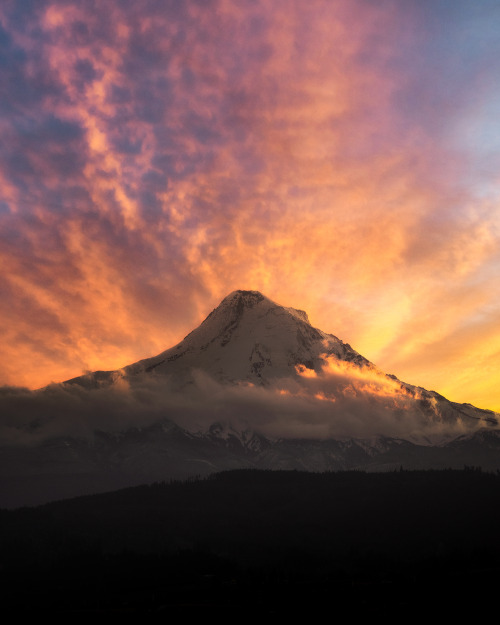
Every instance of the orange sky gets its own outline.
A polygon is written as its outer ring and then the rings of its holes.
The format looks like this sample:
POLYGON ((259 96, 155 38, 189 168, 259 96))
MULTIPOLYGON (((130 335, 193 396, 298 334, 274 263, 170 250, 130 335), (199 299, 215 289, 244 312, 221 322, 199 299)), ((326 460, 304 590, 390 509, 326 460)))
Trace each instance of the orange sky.
POLYGON ((370 2, 363 0, 292 2, 104 2, 97 10, 84 3, 41 1, 28 14, 14 2, 0 7, 0 51, 6 62, 0 68, 4 101, 0 109, 1 150, 0 155, 0 304, 1 328, 0 383, 34 388, 78 375, 84 369, 114 369, 159 352, 181 340, 233 289, 256 289, 281 304, 307 310, 312 324, 343 339, 383 370, 454 400, 500 411, 499 183, 499 10, 492 1, 474 7, 466 2, 370 2))

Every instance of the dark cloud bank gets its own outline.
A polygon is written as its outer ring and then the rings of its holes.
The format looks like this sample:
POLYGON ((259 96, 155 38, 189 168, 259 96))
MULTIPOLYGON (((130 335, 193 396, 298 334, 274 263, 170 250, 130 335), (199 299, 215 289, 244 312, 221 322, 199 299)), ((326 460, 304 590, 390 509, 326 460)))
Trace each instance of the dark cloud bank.
MULTIPOLYGON (((118 432, 134 427, 145 427, 161 420, 170 420, 191 432, 205 432, 213 422, 225 422, 239 430, 249 429, 273 438, 299 438, 318 439, 352 437, 361 438, 381 435, 405 438, 417 441, 434 441, 459 435, 472 427, 459 419, 444 420, 436 407, 428 402, 423 403, 406 392, 383 394, 381 386, 361 384, 344 374, 328 375, 306 378, 279 380, 271 387, 247 385, 222 385, 202 371, 193 373, 192 382, 180 393, 166 377, 138 376, 129 380, 119 379, 114 385, 90 390, 75 384, 55 384, 37 391, 5 386, 0 391, 0 439, 2 445, 15 446, 35 445, 52 438, 65 437, 92 438, 94 430, 118 432)), ((385 376, 386 384, 392 385, 391 381, 385 376)), ((394 381, 394 388, 400 384, 394 381)))

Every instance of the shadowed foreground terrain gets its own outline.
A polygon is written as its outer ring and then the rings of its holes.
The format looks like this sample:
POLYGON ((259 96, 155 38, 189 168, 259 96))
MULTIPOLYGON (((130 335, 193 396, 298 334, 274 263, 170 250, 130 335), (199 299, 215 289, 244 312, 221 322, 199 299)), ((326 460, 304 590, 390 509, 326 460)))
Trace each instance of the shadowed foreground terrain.
POLYGON ((0 510, 1 580, 4 609, 45 613, 206 614, 243 607, 249 615, 308 615, 327 605, 332 615, 356 615, 425 616, 430 608, 446 615, 468 612, 478 617, 495 599, 500 577, 500 476, 467 467, 462 471, 399 471, 385 474, 356 472, 314 473, 242 470, 216 474, 205 479, 150 485, 11 511, 0 510))

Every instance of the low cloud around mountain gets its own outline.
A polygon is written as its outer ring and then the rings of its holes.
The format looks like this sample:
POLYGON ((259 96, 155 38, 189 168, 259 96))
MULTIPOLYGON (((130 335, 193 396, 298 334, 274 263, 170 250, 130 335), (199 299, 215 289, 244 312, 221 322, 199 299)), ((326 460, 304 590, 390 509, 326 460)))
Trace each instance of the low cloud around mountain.
POLYGON ((92 437, 94 430, 123 431, 132 427, 144 427, 164 419, 171 420, 187 430, 196 432, 205 431, 216 421, 226 421, 239 430, 250 429, 274 438, 300 438, 319 439, 343 437, 368 437, 380 434, 418 440, 462 434, 468 427, 461 421, 443 423, 438 408, 430 402, 416 397, 397 381, 369 368, 358 368, 345 362, 341 367, 330 358, 320 373, 303 368, 298 379, 279 379, 271 386, 258 386, 247 382, 229 386, 217 381, 202 371, 195 371, 188 392, 180 392, 174 389, 168 378, 142 375, 130 380, 121 379, 111 386, 89 389, 76 385, 53 385, 35 392, 16 387, 3 387, 0 392, 0 436, 3 443, 11 445, 33 445, 54 437, 92 437))

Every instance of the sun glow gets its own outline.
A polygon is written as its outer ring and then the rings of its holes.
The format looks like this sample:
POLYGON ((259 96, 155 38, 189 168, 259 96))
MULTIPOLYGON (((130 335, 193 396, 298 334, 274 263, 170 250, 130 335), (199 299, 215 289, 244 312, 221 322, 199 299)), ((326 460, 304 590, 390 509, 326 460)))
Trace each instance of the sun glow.
MULTIPOLYGON (((471 6, 473 21, 457 12, 451 22, 438 8, 416 3, 368 3, 357 0, 298 2, 133 3, 61 4, 49 0, 22 18, 12 2, 0 6, 6 92, 0 120, 4 157, 1 164, 0 233, 2 348, 0 382, 34 387, 75 376, 83 369, 113 369, 165 350, 191 331, 231 291, 247 284, 280 303, 306 309, 313 325, 347 340, 369 360, 402 379, 487 408, 500 409, 498 367, 500 306, 494 284, 499 272, 499 183, 492 145, 460 130, 473 119, 481 130, 496 127, 498 99, 493 59, 500 55, 500 46, 480 10, 471 6)), ((400 392, 377 378, 372 389, 358 379, 372 395, 400 392)))

